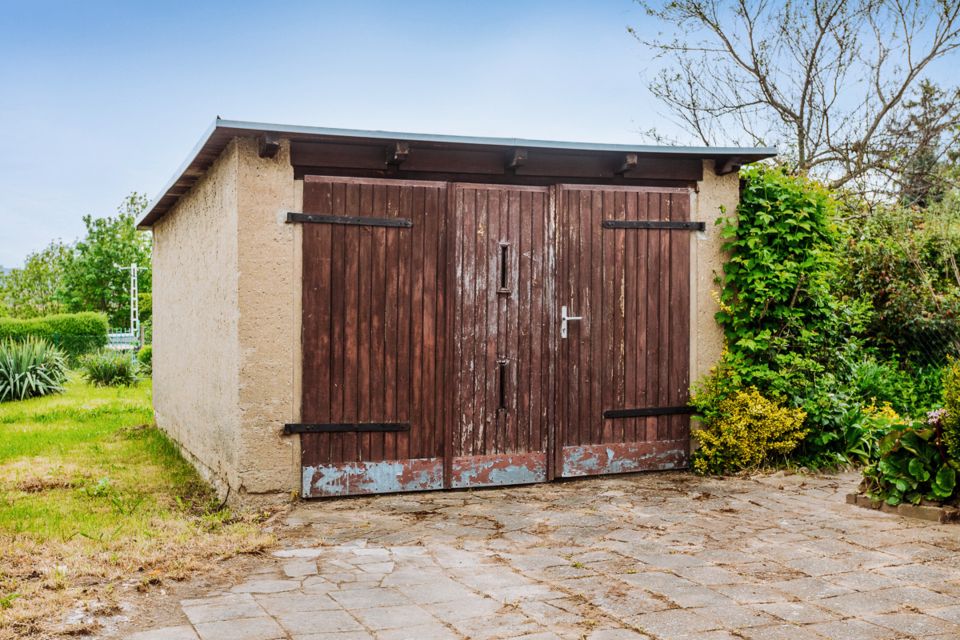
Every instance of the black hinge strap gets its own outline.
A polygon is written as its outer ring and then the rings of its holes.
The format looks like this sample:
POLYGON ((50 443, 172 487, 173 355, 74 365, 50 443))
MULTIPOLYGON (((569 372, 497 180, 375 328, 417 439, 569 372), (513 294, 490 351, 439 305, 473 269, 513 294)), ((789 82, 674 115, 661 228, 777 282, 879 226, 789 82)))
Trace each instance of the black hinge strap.
POLYGON ((288 212, 286 222, 291 223, 313 223, 347 225, 404 228, 410 228, 414 225, 411 220, 402 218, 385 218, 329 215, 288 212))
POLYGON ((410 423, 288 423, 284 425, 283 433, 287 435, 298 433, 337 433, 378 432, 404 432, 410 430, 410 423))
POLYGON ((603 412, 603 418, 608 419, 659 416, 664 415, 677 415, 694 414, 694 408, 687 406, 673 406, 667 407, 633 408, 608 410, 603 412))
POLYGON ((618 220, 602 220, 601 227, 607 229, 668 229, 679 230, 706 231, 706 223, 694 221, 667 221, 645 220, 640 221, 618 220))

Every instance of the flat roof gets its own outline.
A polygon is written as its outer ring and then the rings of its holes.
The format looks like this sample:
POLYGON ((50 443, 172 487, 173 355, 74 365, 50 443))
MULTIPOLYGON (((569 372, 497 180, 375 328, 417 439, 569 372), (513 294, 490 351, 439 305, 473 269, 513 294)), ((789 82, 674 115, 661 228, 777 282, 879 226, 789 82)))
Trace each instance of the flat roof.
POLYGON ((672 146, 555 141, 516 138, 482 137, 367 130, 346 129, 225 120, 218 117, 202 136, 185 161, 147 208, 146 212, 137 225, 142 228, 148 228, 174 206, 181 196, 185 195, 202 176, 234 137, 273 134, 288 138, 293 141, 346 143, 397 142, 423 143, 439 147, 468 149, 515 148, 569 151, 635 153, 646 156, 681 158, 711 158, 719 160, 737 158, 746 163, 776 156, 778 151, 772 147, 736 147, 672 146))

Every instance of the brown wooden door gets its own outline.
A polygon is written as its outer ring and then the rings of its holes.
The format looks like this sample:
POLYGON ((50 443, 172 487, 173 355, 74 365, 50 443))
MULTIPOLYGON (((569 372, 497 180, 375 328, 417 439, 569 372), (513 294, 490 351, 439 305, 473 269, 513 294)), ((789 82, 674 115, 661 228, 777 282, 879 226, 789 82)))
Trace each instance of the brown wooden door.
POLYGON ((552 250, 549 240, 550 187, 520 187, 458 184, 453 187, 456 269, 454 280, 457 292, 454 315, 454 375, 457 392, 450 451, 451 487, 530 483, 547 480, 548 426, 553 419, 551 380, 553 324, 549 319, 553 305, 552 250))
POLYGON ((444 414, 445 380, 442 374, 445 345, 446 184, 441 183, 306 176, 304 180, 303 252, 302 379, 301 429, 302 491, 304 497, 433 489, 443 487, 444 414))
POLYGON ((688 450, 689 416, 682 413, 688 398, 690 309, 689 305, 690 231, 686 229, 643 228, 643 224, 622 224, 640 221, 689 221, 690 198, 687 190, 574 186, 558 187, 558 266, 557 305, 567 305, 569 315, 583 318, 567 322, 567 337, 559 339, 557 374, 556 475, 573 476, 685 467, 688 450))

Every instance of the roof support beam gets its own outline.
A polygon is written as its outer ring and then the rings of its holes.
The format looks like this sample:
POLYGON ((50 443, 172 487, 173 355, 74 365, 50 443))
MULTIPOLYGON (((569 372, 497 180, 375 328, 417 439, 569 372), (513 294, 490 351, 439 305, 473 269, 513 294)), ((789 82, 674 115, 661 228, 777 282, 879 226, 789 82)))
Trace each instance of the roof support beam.
POLYGON ((409 143, 405 142, 397 142, 386 149, 386 164, 394 167, 398 166, 406 160, 409 154, 409 143))
POLYGON ((508 154, 506 165, 506 168, 510 170, 515 170, 526 163, 528 155, 526 149, 518 148, 508 154))
POLYGON ((615 173, 621 176, 627 172, 636 168, 638 164, 638 153, 626 153, 622 165, 615 173))
POLYGON ((740 156, 729 156, 731 157, 716 159, 715 162, 715 171, 716 175, 721 176, 731 173, 738 172, 744 162, 740 156))
POLYGON ((258 137, 258 156, 261 158, 274 158, 280 150, 280 136, 274 133, 266 133, 258 137))

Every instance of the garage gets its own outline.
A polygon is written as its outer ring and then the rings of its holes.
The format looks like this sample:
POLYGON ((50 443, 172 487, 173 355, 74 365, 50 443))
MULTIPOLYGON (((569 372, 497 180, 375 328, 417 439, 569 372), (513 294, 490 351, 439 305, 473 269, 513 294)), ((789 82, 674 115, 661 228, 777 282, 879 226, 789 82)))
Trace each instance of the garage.
POLYGON ((723 259, 712 223, 722 208, 736 207, 739 164, 771 156, 771 149, 653 147, 459 137, 294 127, 218 120, 140 223, 154 233, 154 400, 157 423, 175 438, 209 479, 237 495, 296 494, 316 497, 524 484, 579 476, 683 468, 689 456, 691 420, 686 404, 691 380, 707 371, 722 347, 710 288, 723 259))

